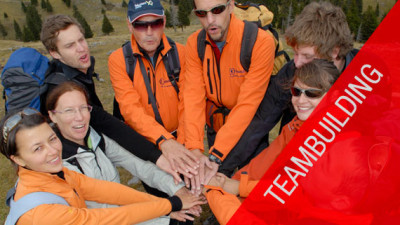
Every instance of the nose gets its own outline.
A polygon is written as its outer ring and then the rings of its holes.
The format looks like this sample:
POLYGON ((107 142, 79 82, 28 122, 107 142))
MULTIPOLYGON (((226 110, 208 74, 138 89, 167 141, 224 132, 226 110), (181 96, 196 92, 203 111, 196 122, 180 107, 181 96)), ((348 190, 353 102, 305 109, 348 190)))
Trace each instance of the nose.
POLYGON ((59 153, 60 151, 59 146, 60 146, 58 142, 60 141, 57 138, 57 143, 49 143, 48 146, 48 154, 50 155, 54 155, 59 153))
POLYGON ((207 13, 206 19, 208 23, 208 24, 212 24, 214 22, 215 18, 213 14, 214 13, 208 12, 207 13))
POLYGON ((79 43, 78 41, 77 47, 77 51, 81 52, 84 51, 85 47, 83 43, 79 43))
POLYGON ((301 103, 306 102, 308 99, 306 95, 304 94, 306 93, 301 93, 300 96, 296 97, 298 98, 298 102, 301 103))
POLYGON ((81 111, 82 110, 76 109, 75 114, 75 118, 74 116, 75 120, 81 121, 83 119, 83 115, 81 111))
POLYGON ((149 26, 147 28, 146 34, 149 36, 151 36, 153 32, 152 28, 153 27, 149 26))
POLYGON ((304 57, 301 56, 297 54, 294 55, 294 59, 295 67, 298 68, 299 68, 306 63, 304 57))

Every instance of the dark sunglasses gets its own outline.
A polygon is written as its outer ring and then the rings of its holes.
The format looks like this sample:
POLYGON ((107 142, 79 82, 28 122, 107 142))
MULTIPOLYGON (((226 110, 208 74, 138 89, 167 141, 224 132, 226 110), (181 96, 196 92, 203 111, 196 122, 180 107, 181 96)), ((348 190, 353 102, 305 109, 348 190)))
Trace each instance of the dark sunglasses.
POLYGON ((147 27, 151 27, 151 29, 158 29, 164 26, 164 20, 162 19, 156 19, 158 20, 148 21, 136 21, 132 23, 133 28, 139 31, 145 31, 149 28, 147 27))
POLYGON ((40 112, 32 108, 26 108, 12 116, 5 121, 2 133, 4 141, 4 144, 7 144, 8 135, 21 121, 23 117, 24 116, 28 116, 36 114, 40 114, 40 112))
POLYGON ((297 87, 291 87, 291 91, 292 95, 297 97, 301 95, 302 93, 309 98, 318 98, 322 96, 322 95, 326 92, 320 89, 301 89, 297 87))
POLYGON ((219 5, 209 10, 193 10, 196 16, 199 17, 206 17, 208 12, 211 12, 213 14, 219 14, 225 11, 225 10, 229 4, 231 0, 230 0, 225 4, 219 5))

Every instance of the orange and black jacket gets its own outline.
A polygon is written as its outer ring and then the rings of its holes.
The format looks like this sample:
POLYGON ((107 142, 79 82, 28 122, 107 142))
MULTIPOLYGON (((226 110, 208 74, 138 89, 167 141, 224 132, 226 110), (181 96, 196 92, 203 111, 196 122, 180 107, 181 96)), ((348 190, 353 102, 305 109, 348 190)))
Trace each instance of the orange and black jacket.
POLYGON ((240 49, 244 27, 244 23, 232 14, 228 30, 226 42, 221 53, 207 35, 206 39, 208 43, 205 48, 204 60, 203 61, 198 57, 197 44, 197 38, 200 30, 191 35, 187 40, 186 49, 186 64, 184 98, 185 114, 185 144, 188 149, 199 149, 204 150, 203 144, 204 128, 208 114, 206 111, 206 101, 210 102, 219 107, 226 107, 230 112, 221 128, 218 130, 215 141, 214 146, 210 146, 210 151, 223 161, 231 150, 236 144, 254 116, 259 105, 266 91, 273 67, 275 46, 272 37, 265 32, 259 30, 252 54, 250 67, 247 73, 240 64, 240 49))
MULTIPOLYGON (((108 63, 110 77, 115 94, 115 97, 119 104, 121 114, 124 118, 126 123, 139 133, 154 143, 163 139, 168 139, 173 138, 172 132, 177 130, 178 134, 178 141, 182 143, 184 138, 182 126, 178 126, 183 122, 183 102, 181 102, 184 76, 180 76, 178 86, 180 90, 179 96, 170 81, 164 65, 163 58, 171 48, 171 47, 164 33, 160 45, 155 54, 157 56, 153 66, 147 54, 142 50, 135 40, 133 35, 131 35, 131 46, 134 54, 140 56, 148 73, 144 75, 149 77, 152 93, 155 97, 160 115, 164 126, 160 125, 156 120, 152 106, 149 100, 148 94, 142 73, 140 68, 140 64, 138 60, 134 69, 134 74, 133 83, 127 74, 125 60, 122 48, 119 48, 110 55, 108 63)), ((184 46, 176 43, 178 51, 181 68, 181 74, 184 74, 185 63, 184 46)))

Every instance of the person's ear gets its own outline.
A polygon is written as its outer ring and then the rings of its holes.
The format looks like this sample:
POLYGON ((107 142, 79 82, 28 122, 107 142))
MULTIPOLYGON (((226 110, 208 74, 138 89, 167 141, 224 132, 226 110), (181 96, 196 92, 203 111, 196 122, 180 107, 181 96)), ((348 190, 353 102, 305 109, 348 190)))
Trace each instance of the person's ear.
POLYGON ((61 57, 61 55, 56 51, 50 50, 49 53, 50 54, 52 58, 57 59, 59 60, 61 57))
POLYGON ((331 58, 332 56, 332 60, 337 60, 338 59, 339 51, 340 53, 340 48, 338 47, 334 47, 332 51, 331 58))
POLYGON ((129 30, 132 35, 133 33, 133 26, 131 22, 130 23, 129 18, 126 19, 127 23, 128 29, 129 30))
POLYGON ((48 113, 50 119, 53 123, 57 124, 57 119, 55 115, 52 111, 49 110, 48 113))
POLYGON ((11 155, 10 158, 13 162, 22 167, 25 167, 26 165, 25 161, 21 158, 19 156, 11 155))

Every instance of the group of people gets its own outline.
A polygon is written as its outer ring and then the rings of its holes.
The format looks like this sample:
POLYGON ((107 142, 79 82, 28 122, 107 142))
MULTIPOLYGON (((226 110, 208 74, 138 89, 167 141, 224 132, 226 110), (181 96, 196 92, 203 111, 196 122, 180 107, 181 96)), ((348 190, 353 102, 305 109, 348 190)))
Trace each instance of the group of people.
POLYGON ((238 197, 246 197, 279 155, 304 121, 308 119, 340 74, 346 68, 357 52, 353 47, 353 39, 344 14, 340 8, 326 2, 313 2, 306 6, 285 33, 286 42, 294 49, 294 59, 288 63, 275 75, 271 76, 274 63, 275 44, 272 36, 260 29, 257 34, 248 69, 243 67, 240 60, 240 50, 245 24, 233 14, 234 0, 193 0, 194 12, 203 28, 190 36, 184 46, 168 38, 164 32, 166 21, 164 10, 159 0, 129 0, 126 23, 131 34, 131 40, 110 55, 108 65, 112 85, 120 117, 116 118, 105 111, 96 93, 93 79, 95 60, 91 55, 81 25, 72 17, 64 15, 51 16, 42 24, 41 40, 53 59, 49 66, 49 76, 57 76, 61 73, 69 80, 57 85, 49 85, 47 93, 43 95, 41 113, 29 108, 7 114, 1 122, 1 153, 17 166, 19 179, 11 199, 15 203, 36 192, 50 192, 63 198, 67 204, 44 203, 17 215, 13 215, 15 224, 165 224, 192 223, 194 216, 199 216, 206 198, 220 224, 226 224, 240 205, 238 197), (119 183, 118 165, 142 180, 148 194, 136 191, 119 183), (268 146, 268 133, 281 120, 282 133, 268 146), (208 156, 204 152, 205 130, 209 147, 208 156), (201 32, 206 32, 204 43, 199 43, 201 32), (205 44, 203 56, 198 50, 201 44, 205 44))

